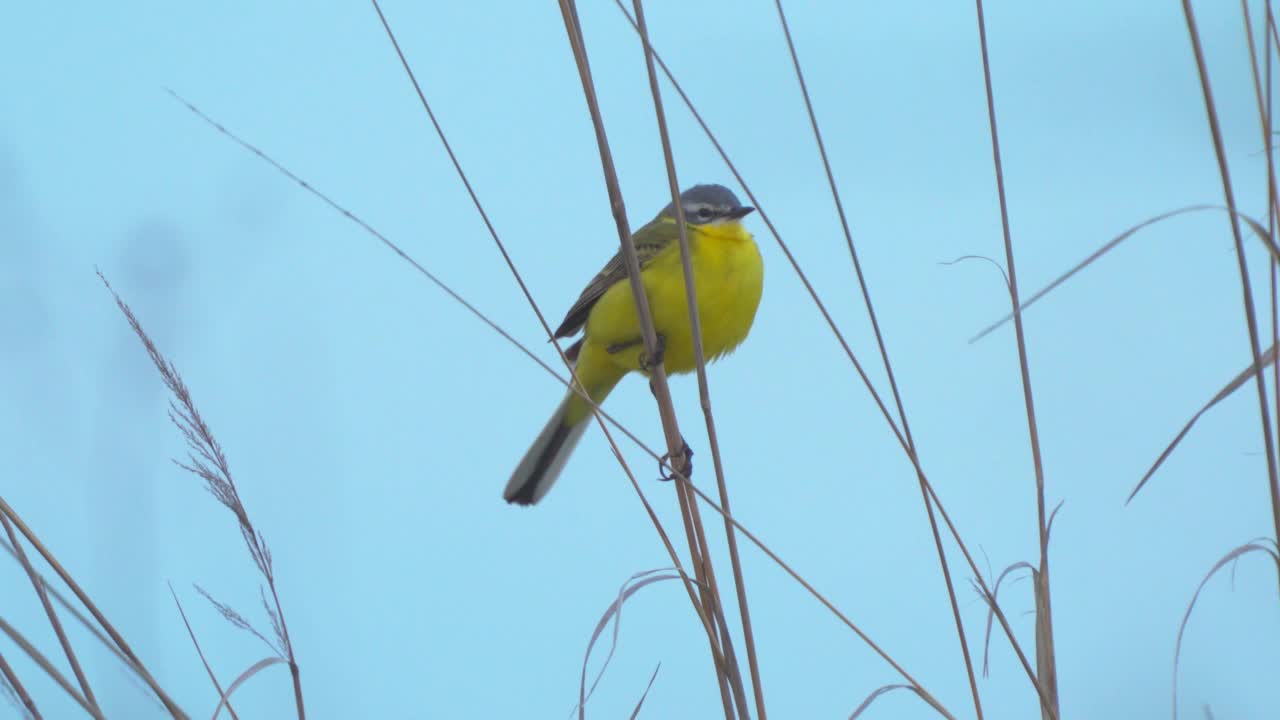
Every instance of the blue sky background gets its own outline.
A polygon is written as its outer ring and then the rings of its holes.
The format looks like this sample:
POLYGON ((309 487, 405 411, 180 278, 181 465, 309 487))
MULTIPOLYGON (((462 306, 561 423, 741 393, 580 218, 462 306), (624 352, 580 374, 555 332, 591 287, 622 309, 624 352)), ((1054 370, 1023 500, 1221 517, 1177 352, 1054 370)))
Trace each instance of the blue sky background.
MULTIPOLYGON (((251 565, 231 517, 168 459, 184 454, 159 378, 93 272, 101 267, 184 377, 227 454, 249 511, 270 546, 314 717, 565 717, 574 705, 583 651, 595 622, 628 576, 669 561, 598 430, 591 430, 553 493, 533 511, 506 506, 500 489, 562 392, 551 378, 359 229, 195 118, 162 90, 173 88, 372 223, 549 361, 553 354, 455 176, 368 5, 296 3, 17 5, 0 28, 0 491, 89 590, 166 687, 197 717, 216 700, 165 587, 175 585, 223 682, 267 653, 257 639, 231 629, 190 587, 197 582, 265 627, 251 565)), ((1157 717, 1169 712, 1174 633, 1201 576, 1228 549, 1272 530, 1253 386, 1213 410, 1130 508, 1122 500, 1182 422, 1249 361, 1236 262, 1225 215, 1203 212, 1152 227, 1026 314, 1027 339, 1050 502, 1064 501, 1050 548, 1063 717, 1157 717)), ((965 253, 1004 258, 972 3, 791 3, 791 23, 925 468, 969 545, 998 570, 1037 555, 1034 482, 1012 329, 970 346, 966 338, 1009 309, 998 275, 986 264, 939 265, 965 253)), ((751 340, 709 375, 735 513, 960 716, 973 715, 954 628, 913 471, 765 226, 750 218, 767 265, 766 291, 751 340)), ((1176 2, 988 2, 988 30, 1019 279, 1029 293, 1132 224, 1182 205, 1223 200, 1184 20, 1176 2)), ((595 145, 556 3, 386 3, 385 9, 447 133, 534 296, 554 322, 617 246, 595 145)), ((731 154, 881 390, 888 391, 772 4, 653 2, 647 8, 654 42, 731 154)), ((768 707, 775 718, 844 717, 876 686, 899 680, 890 668, 760 552, 743 548, 768 707)), ((1185 640, 1178 707, 1193 717, 1206 702, 1219 718, 1261 717, 1279 708, 1280 628, 1274 571, 1254 555, 1206 589, 1185 640)), ((642 717, 713 717, 720 711, 705 643, 682 589, 668 582, 642 590, 625 609, 619 650, 588 711, 609 718, 629 713, 656 663, 662 664, 642 717)), ((580 13, 631 221, 639 225, 669 200, 640 45, 611 2, 582 2, 580 13)), ((1238 6, 1197 3, 1240 207, 1254 217, 1265 214, 1265 161, 1238 6)), ((1032 717, 1037 701, 1008 645, 997 636, 981 696, 990 718, 1032 717)), ((74 632, 110 717, 161 717, 161 711, 106 652, 74 632)), ((668 87, 666 99, 682 184, 733 180, 668 87)), ((0 561, 0 614, 55 658, 57 646, 19 567, 0 561)), ((292 704, 287 670, 271 667, 238 694, 242 717, 284 717, 292 704)), ((662 435, 646 384, 631 378, 609 400, 608 409, 656 448, 662 435)), ((693 378, 672 385, 703 488, 714 481, 693 378)), ((0 643, 49 717, 75 717, 73 706, 6 641, 0 643)), ((674 500, 642 451, 624 449, 673 532, 674 500)), ((1032 647, 1031 584, 1020 581, 1001 597, 1020 638, 1032 647)), ((985 614, 951 545, 969 637, 979 646, 985 614)), ((935 717, 912 695, 886 696, 867 717, 935 717)), ((1265 292, 1265 253, 1248 243, 1260 300, 1265 292)))

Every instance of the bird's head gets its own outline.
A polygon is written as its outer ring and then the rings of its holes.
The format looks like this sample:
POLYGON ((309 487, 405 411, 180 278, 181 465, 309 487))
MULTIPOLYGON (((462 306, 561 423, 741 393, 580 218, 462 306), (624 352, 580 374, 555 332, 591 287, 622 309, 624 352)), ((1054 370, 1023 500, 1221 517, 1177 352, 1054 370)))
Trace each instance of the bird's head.
MULTIPOLYGON (((743 206, 733 192, 724 186, 716 184, 701 184, 689 188, 681 194, 680 199, 686 222, 695 225, 710 225, 735 222, 756 209, 750 206, 743 206)), ((662 217, 676 218, 676 213, 673 204, 669 204, 661 213, 662 217)))

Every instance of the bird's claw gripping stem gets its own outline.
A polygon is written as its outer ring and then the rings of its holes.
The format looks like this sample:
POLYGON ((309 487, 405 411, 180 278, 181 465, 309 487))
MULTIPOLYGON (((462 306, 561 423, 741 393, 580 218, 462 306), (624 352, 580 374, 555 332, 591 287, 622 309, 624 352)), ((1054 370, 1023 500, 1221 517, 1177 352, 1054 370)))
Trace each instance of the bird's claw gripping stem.
MULTIPOLYGON (((680 472, 686 479, 690 479, 692 475, 693 469, 692 461, 693 451, 686 442, 682 440, 682 449, 677 455, 682 461, 678 463, 680 472)), ((668 473, 664 466, 669 466, 673 468, 677 468, 677 463, 672 461, 676 459, 671 453, 667 453, 660 458, 659 463, 660 481, 670 481, 676 478, 674 472, 668 473)))

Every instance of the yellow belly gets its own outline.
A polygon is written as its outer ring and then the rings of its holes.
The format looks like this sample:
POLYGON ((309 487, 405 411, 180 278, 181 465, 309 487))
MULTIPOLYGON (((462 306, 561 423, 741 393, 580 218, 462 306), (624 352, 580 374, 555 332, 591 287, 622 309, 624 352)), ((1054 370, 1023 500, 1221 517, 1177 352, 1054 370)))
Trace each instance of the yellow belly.
MULTIPOLYGON (((710 361, 732 351, 747 337, 755 317, 762 291, 763 265, 759 251, 751 236, 739 222, 691 228, 689 234, 690 249, 705 358, 710 361)), ((673 242, 647 265, 642 276, 657 332, 665 338, 664 368, 668 374, 692 372, 696 367, 683 273, 678 243, 673 242)), ((605 347, 633 344, 624 350, 609 354, 614 363, 625 370, 638 370, 644 350, 630 284, 624 279, 611 287, 593 307, 585 327, 585 342, 605 347)))

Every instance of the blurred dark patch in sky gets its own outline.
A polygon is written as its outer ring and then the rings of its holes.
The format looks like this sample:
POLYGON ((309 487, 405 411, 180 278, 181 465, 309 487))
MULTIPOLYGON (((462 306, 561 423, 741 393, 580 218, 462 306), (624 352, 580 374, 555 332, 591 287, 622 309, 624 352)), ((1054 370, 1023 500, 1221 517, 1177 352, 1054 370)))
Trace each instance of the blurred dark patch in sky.
POLYGON ((29 353, 44 344, 49 338, 51 315, 47 296, 39 290, 44 271, 42 244, 32 209, 32 202, 23 185, 16 157, 4 142, 0 140, 0 351, 8 364, 11 355, 29 353))
MULTIPOLYGON (((167 629, 150 591, 158 575, 158 546, 155 486, 170 469, 167 456, 169 424, 164 411, 166 390, 137 338, 121 320, 113 326, 99 372, 92 450, 96 467, 102 468, 105 476, 88 487, 93 508, 94 570, 101 582, 139 589, 121 621, 148 645, 167 629)), ((122 298, 132 307, 146 331, 166 354, 174 351, 182 331, 183 307, 188 297, 191 252, 179 225, 162 217, 144 217, 135 222, 119 240, 115 268, 105 271, 122 298)), ((111 704, 141 711, 143 701, 132 689, 120 687, 111 704)))

